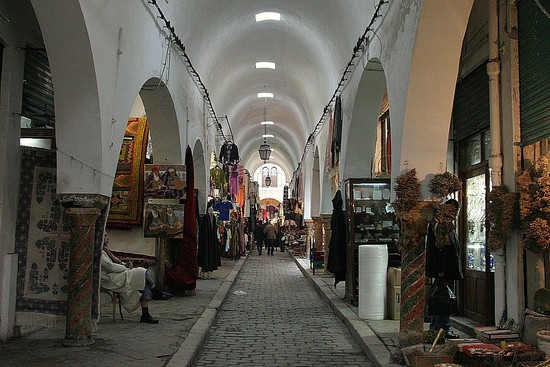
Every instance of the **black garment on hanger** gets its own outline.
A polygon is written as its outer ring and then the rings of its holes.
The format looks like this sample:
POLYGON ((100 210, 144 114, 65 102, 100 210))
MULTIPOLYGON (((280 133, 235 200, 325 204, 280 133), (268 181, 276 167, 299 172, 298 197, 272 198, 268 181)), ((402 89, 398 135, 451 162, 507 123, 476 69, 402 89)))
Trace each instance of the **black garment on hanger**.
POLYGON ((331 220, 331 237, 329 243, 329 248, 327 269, 335 275, 335 287, 339 281, 345 281, 347 268, 346 251, 346 226, 345 215, 343 209, 343 201, 341 192, 339 189, 332 200, 333 206, 333 210, 331 220))
POLYGON ((240 160, 237 146, 231 142, 227 142, 222 145, 219 156, 219 161, 223 163, 225 165, 233 165, 237 164, 240 160))
POLYGON ((203 272, 210 272, 217 269, 221 261, 218 242, 217 239, 217 227, 214 222, 215 218, 211 214, 207 213, 202 217, 199 228, 198 255, 198 264, 202 271, 203 272))

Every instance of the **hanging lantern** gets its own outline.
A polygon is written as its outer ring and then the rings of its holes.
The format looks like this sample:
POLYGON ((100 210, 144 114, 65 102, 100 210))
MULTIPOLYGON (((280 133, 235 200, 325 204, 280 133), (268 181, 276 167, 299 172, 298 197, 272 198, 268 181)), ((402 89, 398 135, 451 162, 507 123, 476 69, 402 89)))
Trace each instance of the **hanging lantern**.
POLYGON ((268 187, 272 186, 271 185, 271 178, 272 177, 268 176, 265 179, 265 185, 268 187))
POLYGON ((270 145, 266 143, 266 142, 264 139, 264 143, 260 145, 259 149, 258 150, 260 157, 261 161, 265 161, 269 160, 271 152, 270 145))

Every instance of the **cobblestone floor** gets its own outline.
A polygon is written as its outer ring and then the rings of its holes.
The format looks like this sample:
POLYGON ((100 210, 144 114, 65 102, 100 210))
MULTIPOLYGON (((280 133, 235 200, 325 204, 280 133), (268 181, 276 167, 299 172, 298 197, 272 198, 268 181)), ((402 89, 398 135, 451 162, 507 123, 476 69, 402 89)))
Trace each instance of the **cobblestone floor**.
POLYGON ((194 365, 199 366, 359 366, 372 366, 343 324, 300 271, 288 253, 276 252, 274 256, 251 256, 243 266, 236 281, 219 314, 217 321, 210 330, 210 334, 194 365))

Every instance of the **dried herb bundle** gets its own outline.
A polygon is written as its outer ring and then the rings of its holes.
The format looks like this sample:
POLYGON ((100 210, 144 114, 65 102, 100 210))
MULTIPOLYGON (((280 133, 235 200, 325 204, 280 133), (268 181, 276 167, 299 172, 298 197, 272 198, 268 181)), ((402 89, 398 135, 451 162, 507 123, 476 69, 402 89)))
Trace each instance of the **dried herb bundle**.
POLYGON ((449 172, 445 172, 443 173, 434 175, 433 179, 429 182, 429 188, 430 192, 437 196, 441 197, 445 197, 450 194, 460 190, 461 188, 461 182, 457 176, 449 172))
POLYGON ((519 220, 519 203, 517 193, 510 192, 506 186, 495 186, 488 195, 487 210, 486 214, 489 224, 489 240, 487 246, 493 250, 502 248, 505 244, 512 230, 518 229, 520 225, 519 220))
POLYGON ((456 228, 455 221, 458 213, 458 209, 453 205, 445 205, 437 204, 436 208, 434 211, 434 216, 433 221, 435 225, 435 246, 440 247, 447 245, 449 240, 449 233, 456 228))
POLYGON ((520 216, 522 224, 524 237, 522 243, 524 247, 534 252, 538 252, 550 250, 550 160, 543 156, 537 160, 533 166, 526 170, 518 177, 517 181, 520 188, 520 216))
POLYGON ((420 198, 420 184, 416 176, 416 170, 413 168, 407 172, 397 177, 396 176, 394 189, 396 194, 396 200, 392 203, 398 216, 399 216, 415 207, 420 198))

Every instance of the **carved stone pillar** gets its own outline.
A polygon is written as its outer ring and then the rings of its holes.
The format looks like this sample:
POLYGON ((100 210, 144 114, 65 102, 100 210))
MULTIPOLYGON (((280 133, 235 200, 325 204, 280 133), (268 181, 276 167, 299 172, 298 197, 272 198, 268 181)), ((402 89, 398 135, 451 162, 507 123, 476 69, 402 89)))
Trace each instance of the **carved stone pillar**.
POLYGON ((60 195, 61 201, 72 223, 70 246, 68 290, 66 329, 65 338, 63 342, 63 346, 86 346, 94 343, 91 327, 92 296, 93 288, 93 274, 92 267, 94 256, 96 223, 101 214, 101 209, 107 206, 110 198, 100 195, 73 194, 69 195, 60 195))
POLYGON ((328 272, 327 268, 329 255, 329 244, 331 236, 331 221, 332 215, 330 214, 321 214, 322 223, 323 235, 323 241, 325 253, 324 272, 328 272))

